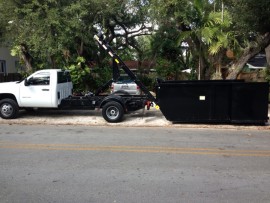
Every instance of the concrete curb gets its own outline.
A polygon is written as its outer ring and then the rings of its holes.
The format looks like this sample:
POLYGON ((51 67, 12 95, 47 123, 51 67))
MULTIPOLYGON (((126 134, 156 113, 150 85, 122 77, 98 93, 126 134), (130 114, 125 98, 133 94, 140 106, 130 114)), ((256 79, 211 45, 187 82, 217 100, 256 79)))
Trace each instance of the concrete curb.
POLYGON ((41 110, 34 112, 27 112, 23 110, 20 113, 19 118, 10 120, 0 119, 2 124, 6 124, 13 125, 11 124, 30 125, 72 125, 95 126, 100 126, 123 127, 159 127, 178 128, 215 129, 221 129, 254 130, 270 130, 270 126, 269 121, 265 126, 243 125, 236 125, 204 124, 173 124, 165 119, 161 112, 155 109, 151 109, 150 111, 145 110, 145 111, 142 110, 131 113, 124 116, 124 120, 120 123, 109 123, 104 120, 101 114, 100 110, 89 111, 85 110, 69 110, 65 111, 61 110, 41 110))

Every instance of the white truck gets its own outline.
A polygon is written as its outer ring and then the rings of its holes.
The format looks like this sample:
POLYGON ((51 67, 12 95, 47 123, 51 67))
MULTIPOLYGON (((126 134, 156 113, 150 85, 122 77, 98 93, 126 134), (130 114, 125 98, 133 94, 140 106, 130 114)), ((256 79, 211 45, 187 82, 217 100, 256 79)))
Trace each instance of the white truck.
POLYGON ((72 90, 73 86, 69 72, 58 69, 44 69, 46 70, 41 70, 34 73, 22 81, 18 82, 14 82, 0 83, 0 116, 4 119, 12 119, 17 117, 20 109, 40 108, 69 109, 84 109, 93 110, 97 108, 102 108, 103 118, 109 122, 120 122, 124 113, 141 109, 148 103, 146 96, 130 95, 99 95, 99 93, 95 94, 91 93, 83 96, 72 96, 72 90))

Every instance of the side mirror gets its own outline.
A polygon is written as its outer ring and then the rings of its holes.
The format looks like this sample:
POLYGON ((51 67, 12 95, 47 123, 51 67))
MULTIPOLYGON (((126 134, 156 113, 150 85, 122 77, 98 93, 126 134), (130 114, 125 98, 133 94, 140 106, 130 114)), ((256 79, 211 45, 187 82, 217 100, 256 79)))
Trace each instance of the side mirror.
POLYGON ((25 86, 29 86, 29 82, 28 82, 27 78, 25 78, 24 83, 25 86))

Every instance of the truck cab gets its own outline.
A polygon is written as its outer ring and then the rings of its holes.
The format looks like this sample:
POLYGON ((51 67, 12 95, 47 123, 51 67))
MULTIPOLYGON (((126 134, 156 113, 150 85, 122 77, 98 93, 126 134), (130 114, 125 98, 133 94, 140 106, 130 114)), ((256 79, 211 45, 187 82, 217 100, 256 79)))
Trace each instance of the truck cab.
POLYGON ((66 98, 72 94, 72 84, 69 72, 65 71, 61 71, 60 69, 55 70, 53 69, 44 70, 38 71, 33 74, 20 83, 19 102, 18 102, 20 107, 38 107, 53 108, 57 108, 60 104, 62 99, 66 98))
POLYGON ((22 81, 16 82, 0 83, 0 114, 2 118, 11 118, 15 117, 19 108, 58 108, 62 100, 62 99, 66 98, 72 94, 72 88, 73 88, 69 72, 58 69, 44 69, 46 70, 41 70, 34 73, 22 81))

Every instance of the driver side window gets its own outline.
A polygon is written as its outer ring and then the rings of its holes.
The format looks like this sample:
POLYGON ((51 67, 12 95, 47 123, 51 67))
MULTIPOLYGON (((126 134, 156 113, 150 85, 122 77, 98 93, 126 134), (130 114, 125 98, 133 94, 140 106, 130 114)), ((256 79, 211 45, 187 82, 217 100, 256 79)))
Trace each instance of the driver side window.
POLYGON ((46 72, 41 72, 43 73, 38 73, 36 74, 32 77, 28 79, 28 83, 31 85, 49 85, 50 83, 50 73, 46 72))

